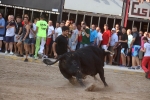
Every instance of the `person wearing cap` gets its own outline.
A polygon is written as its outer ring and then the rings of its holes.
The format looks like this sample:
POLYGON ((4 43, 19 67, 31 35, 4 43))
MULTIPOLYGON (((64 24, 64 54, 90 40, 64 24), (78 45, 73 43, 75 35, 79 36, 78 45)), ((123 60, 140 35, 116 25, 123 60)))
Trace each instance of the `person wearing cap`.
POLYGON ((121 44, 121 55, 122 65, 119 67, 126 67, 126 62, 127 50, 128 46, 127 41, 128 43, 128 35, 127 35, 125 27, 122 28, 122 32, 121 39, 119 41, 121 44))
MULTIPOLYGON (((114 53, 115 55, 115 51, 118 41, 118 37, 116 31, 115 27, 114 29, 113 27, 111 31, 112 34, 111 35, 110 42, 108 50, 114 53)), ((114 55, 110 54, 109 59, 109 65, 112 65, 113 56, 114 55)))

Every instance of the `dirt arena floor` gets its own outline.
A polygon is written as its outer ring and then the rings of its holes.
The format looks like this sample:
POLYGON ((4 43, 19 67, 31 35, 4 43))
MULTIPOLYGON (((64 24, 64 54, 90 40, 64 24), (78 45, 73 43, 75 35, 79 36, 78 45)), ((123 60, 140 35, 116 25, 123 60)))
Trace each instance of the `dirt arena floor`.
MULTIPOLYGON (((32 62, 24 63, 23 61, 7 59, 3 57, 0 57, 0 100, 150 100, 150 80, 145 79, 143 75, 135 74, 127 74, 123 73, 115 72, 110 69, 105 69, 105 75, 107 84, 108 83, 109 87, 105 88, 102 82, 97 83, 97 85, 95 91, 91 92, 85 91, 85 88, 80 87, 79 85, 75 86, 72 86, 60 73, 58 66, 54 65, 55 66, 47 66, 43 64, 37 63, 30 63, 32 62)), ((90 76, 84 81, 87 86, 95 81, 90 76)))

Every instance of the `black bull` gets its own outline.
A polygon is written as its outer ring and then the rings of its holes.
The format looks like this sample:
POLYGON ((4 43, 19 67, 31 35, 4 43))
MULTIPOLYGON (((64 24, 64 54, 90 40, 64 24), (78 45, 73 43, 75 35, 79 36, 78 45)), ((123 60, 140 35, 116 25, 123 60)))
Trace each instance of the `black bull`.
POLYGON ((93 77, 98 73, 101 79, 105 86, 108 86, 106 82, 105 83, 104 71, 103 66, 104 68, 104 58, 106 54, 110 53, 111 52, 107 52, 102 49, 100 49, 96 47, 92 46, 87 46, 89 47, 82 48, 74 52, 69 52, 62 55, 54 62, 53 62, 48 59, 44 59, 43 62, 48 65, 51 65, 59 61, 59 67, 60 71, 66 79, 67 78, 71 83, 71 81, 73 78, 73 76, 76 77, 76 78, 80 84, 80 85, 84 86, 83 81, 82 83, 83 75, 89 75, 93 77))

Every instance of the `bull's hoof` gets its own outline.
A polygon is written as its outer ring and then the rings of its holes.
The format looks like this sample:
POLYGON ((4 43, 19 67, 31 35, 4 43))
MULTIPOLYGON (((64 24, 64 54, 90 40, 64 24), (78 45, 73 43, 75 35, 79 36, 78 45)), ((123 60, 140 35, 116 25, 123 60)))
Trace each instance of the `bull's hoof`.
POLYGON ((70 81, 69 82, 73 85, 75 85, 77 83, 76 78, 72 78, 68 80, 70 81))
POLYGON ((85 79, 87 78, 87 75, 83 74, 82 73, 82 78, 85 79))
POLYGON ((94 84, 90 85, 87 89, 86 87, 85 91, 94 91, 94 90, 96 86, 97 85, 94 84))
POLYGON ((107 83, 103 86, 108 87, 108 84, 107 83))

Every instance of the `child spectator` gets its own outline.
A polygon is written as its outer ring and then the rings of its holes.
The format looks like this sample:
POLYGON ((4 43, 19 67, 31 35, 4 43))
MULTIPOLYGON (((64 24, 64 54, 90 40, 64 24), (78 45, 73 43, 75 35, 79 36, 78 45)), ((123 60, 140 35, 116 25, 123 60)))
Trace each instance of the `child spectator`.
POLYGON ((150 43, 148 43, 148 39, 145 37, 143 38, 144 44, 144 48, 141 48, 141 51, 144 52, 145 52, 144 57, 142 63, 142 67, 145 73, 146 73, 145 77, 148 79, 150 79, 150 43), (148 68, 146 68, 146 66, 148 63, 148 68))

